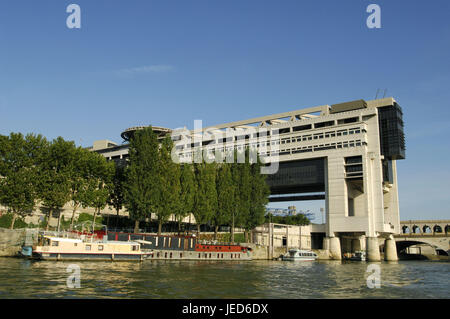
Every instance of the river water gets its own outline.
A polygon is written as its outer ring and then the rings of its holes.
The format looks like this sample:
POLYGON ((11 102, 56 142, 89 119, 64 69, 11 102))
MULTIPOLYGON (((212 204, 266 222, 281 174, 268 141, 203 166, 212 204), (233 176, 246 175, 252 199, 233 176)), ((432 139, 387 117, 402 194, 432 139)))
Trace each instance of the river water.
POLYGON ((33 261, 15 258, 0 258, 0 298, 197 298, 287 298, 291 299, 306 298, 450 298, 450 262, 402 261, 394 263, 377 263, 325 261, 307 262, 260 261, 235 262, 211 261, 145 261, 141 263, 123 262, 67 262, 33 261), (68 265, 78 264, 80 272, 80 288, 69 288, 66 281, 72 273, 67 271, 68 265), (379 271, 380 288, 368 288, 368 275, 370 283, 377 283, 373 279, 379 271), (367 267, 374 264, 375 270, 367 267))

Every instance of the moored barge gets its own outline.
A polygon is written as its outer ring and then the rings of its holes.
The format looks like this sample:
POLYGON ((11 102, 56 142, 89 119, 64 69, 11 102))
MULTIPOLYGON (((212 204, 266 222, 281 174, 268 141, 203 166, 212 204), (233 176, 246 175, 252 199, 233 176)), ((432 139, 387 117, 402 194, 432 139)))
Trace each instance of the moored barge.
POLYGON ((112 241, 102 240, 104 241, 86 241, 76 238, 68 238, 48 236, 43 236, 38 245, 33 247, 31 258, 42 260, 91 260, 108 261, 112 260, 117 261, 141 261, 148 258, 153 253, 142 251, 140 243, 134 242, 112 241))
POLYGON ((243 246, 239 244, 210 242, 198 240, 197 236, 189 235, 162 235, 116 232, 108 232, 107 235, 108 240, 121 241, 132 241, 140 243, 142 252, 153 252, 146 260, 170 259, 177 260, 231 260, 235 261, 252 259, 251 248, 243 246))

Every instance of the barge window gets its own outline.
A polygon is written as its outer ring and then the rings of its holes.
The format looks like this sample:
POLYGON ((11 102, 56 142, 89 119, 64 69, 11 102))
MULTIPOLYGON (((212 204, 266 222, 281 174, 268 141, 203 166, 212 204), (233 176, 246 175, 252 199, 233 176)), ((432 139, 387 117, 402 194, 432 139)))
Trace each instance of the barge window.
POLYGON ((103 251, 104 250, 104 246, 103 245, 99 245, 98 248, 99 251, 103 251))
POLYGON ((59 242, 57 241, 52 241, 52 244, 50 245, 55 246, 59 246, 59 242))
POLYGON ((85 250, 90 251, 91 249, 91 245, 86 245, 85 248, 85 250))

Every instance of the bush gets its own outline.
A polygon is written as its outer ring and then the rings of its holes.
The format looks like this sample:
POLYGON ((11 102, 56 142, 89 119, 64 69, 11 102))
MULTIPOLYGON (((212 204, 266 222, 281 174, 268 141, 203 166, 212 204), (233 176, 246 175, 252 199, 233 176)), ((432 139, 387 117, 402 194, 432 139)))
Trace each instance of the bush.
MULTIPOLYGON (((0 227, 3 228, 10 228, 11 222, 12 222, 13 214, 9 213, 8 213, 1 216, 0 217, 0 227)), ((24 222, 23 218, 17 217, 15 221, 14 228, 14 229, 27 228, 28 226, 28 224, 24 222)))

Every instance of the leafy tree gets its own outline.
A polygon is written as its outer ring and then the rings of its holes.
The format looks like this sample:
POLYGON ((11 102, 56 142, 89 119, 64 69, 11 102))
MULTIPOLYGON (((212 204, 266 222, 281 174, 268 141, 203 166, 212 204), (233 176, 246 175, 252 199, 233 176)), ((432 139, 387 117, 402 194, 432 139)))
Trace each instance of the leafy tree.
POLYGON ((71 172, 73 169, 73 159, 75 148, 75 144, 71 141, 66 141, 61 137, 59 137, 52 141, 49 147, 45 149, 43 162, 42 160, 39 181, 39 197, 44 207, 46 207, 48 211, 48 215, 46 229, 48 230, 50 218, 51 218, 54 211, 60 211, 63 206, 71 199, 71 172))
POLYGON ((162 224, 167 221, 167 220, 171 214, 175 214, 180 211, 180 199, 181 191, 180 178, 181 172, 179 164, 172 161, 171 154, 173 143, 169 136, 162 141, 159 151, 159 169, 158 174, 160 187, 159 188, 161 193, 159 198, 160 200, 157 206, 156 214, 158 219, 158 234, 161 234, 162 224))
POLYGON ((160 203, 161 189, 159 174, 159 146, 156 135, 153 131, 151 127, 137 131, 134 136, 130 141, 129 153, 130 157, 129 165, 126 170, 126 182, 124 195, 125 201, 125 205, 131 217, 135 222, 135 232, 139 226, 139 221, 151 216, 151 212, 155 212, 158 208, 158 204, 160 203))
POLYGON ((209 164, 203 161, 203 163, 194 163, 196 178, 197 190, 195 196, 193 213, 196 220, 197 227, 199 233, 201 224, 206 224, 212 219, 213 215, 217 210, 217 199, 216 182, 215 163, 209 164))
MULTIPOLYGON (((250 212, 251 188, 251 166, 249 162, 248 152, 244 153, 245 159, 245 163, 232 163, 232 171, 233 181, 235 186, 234 199, 235 204, 234 208, 234 212, 232 216, 231 237, 232 241, 234 241, 234 225, 245 226, 246 221, 249 217, 250 212)), ((242 156, 242 153, 235 152, 235 156, 242 156)))
POLYGON ((37 187, 36 182, 38 178, 38 169, 42 156, 42 150, 47 147, 47 141, 40 135, 35 135, 29 134, 25 137, 19 133, 11 133, 9 137, 5 136, 0 136, 0 203, 10 209, 12 213, 10 228, 13 230, 16 219, 32 213, 37 199, 37 187))
POLYGON ((196 190, 195 176, 194 174, 193 165, 189 164, 183 164, 180 169, 181 169, 180 184, 180 204, 176 213, 176 218, 178 222, 178 230, 181 230, 181 222, 187 215, 192 213, 194 206, 194 202, 196 190))
POLYGON ((100 214, 101 210, 105 208, 108 202, 112 180, 114 175, 114 162, 108 162, 104 157, 97 153, 91 152, 87 161, 88 179, 87 178, 88 186, 83 201, 85 205, 95 209, 92 228, 93 232, 95 229, 95 224, 97 215, 100 214))
POLYGON ((248 217, 245 222, 244 226, 245 230, 245 241, 248 242, 248 233, 256 227, 264 223, 265 218, 264 218, 269 195, 270 195, 270 189, 266 181, 266 175, 261 174, 261 162, 259 160, 251 165, 251 191, 249 213, 248 217))
POLYGON ((234 206, 233 202, 235 198, 235 188, 233 184, 233 179, 230 164, 225 163, 218 167, 217 174, 216 184, 217 194, 217 211, 213 218, 213 222, 215 227, 214 232, 214 239, 217 240, 217 235, 219 225, 227 224, 230 222, 233 214, 234 206))
POLYGON ((78 147, 73 150, 72 162, 70 166, 70 170, 68 172, 69 176, 71 205, 73 207, 71 220, 70 223, 70 229, 74 228, 73 227, 76 210, 81 206, 86 206, 86 202, 88 194, 87 193, 89 185, 89 179, 90 175, 89 168, 89 161, 92 157, 91 152, 85 149, 78 147))
MULTIPOLYGON (((123 208, 125 201, 125 186, 126 178, 125 171, 126 167, 118 161, 115 165, 115 170, 113 178, 110 189, 108 203, 110 205, 116 210, 117 217, 119 216, 119 211, 123 208)), ((116 220, 117 223, 117 218, 116 220)))

